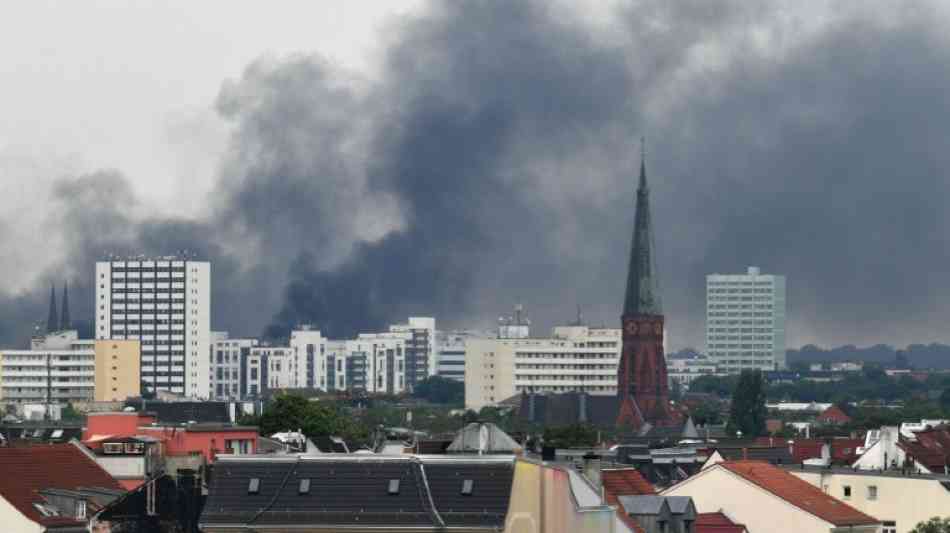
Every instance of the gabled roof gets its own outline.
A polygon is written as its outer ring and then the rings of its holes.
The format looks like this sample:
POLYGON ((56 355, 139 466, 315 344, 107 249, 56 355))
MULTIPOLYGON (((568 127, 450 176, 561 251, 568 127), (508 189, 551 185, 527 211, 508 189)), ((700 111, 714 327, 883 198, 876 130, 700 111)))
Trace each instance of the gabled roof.
POLYGON ((825 521, 837 526, 876 524, 880 521, 832 497, 818 488, 786 471, 761 461, 728 461, 716 465, 733 473, 797 507, 825 521))
POLYGON ((477 453, 500 454, 510 454, 522 451, 523 447, 496 425, 491 423, 470 423, 461 430, 446 450, 449 453, 477 453))
POLYGON ((277 528, 289 526, 354 527, 389 531, 395 528, 406 528, 439 530, 454 527, 497 529, 503 527, 510 499, 514 470, 514 458, 421 458, 414 456, 361 456, 329 454, 317 456, 287 457, 262 459, 253 457, 220 459, 215 464, 215 474, 200 521, 201 526, 232 525, 248 528, 277 528), (257 480, 257 492, 252 491, 252 478, 257 480))
POLYGON ((643 529, 637 522, 624 511, 625 507, 621 503, 619 498, 624 496, 653 495, 657 494, 654 488, 635 468, 623 468, 621 469, 605 469, 601 471, 601 481, 604 491, 604 495, 606 503, 617 507, 616 513, 623 523, 636 533, 643 533, 643 529))
POLYGON ((913 432, 917 441, 901 439, 899 445, 916 461, 932 472, 943 472, 946 466, 950 466, 950 426, 943 425, 935 428, 929 428, 922 431, 913 432))
POLYGON ((745 533, 746 529, 744 525, 736 523, 722 512, 716 512, 714 513, 699 513, 694 524, 694 533, 745 533))
POLYGON ((818 421, 842 424, 850 422, 853 419, 836 405, 831 405, 817 417, 818 421))
POLYGON ((95 462, 73 444, 56 444, 25 447, 0 448, 0 495, 24 515, 34 522, 47 526, 75 524, 83 523, 72 518, 62 517, 46 517, 33 505, 46 503, 39 491, 53 489, 78 490, 85 487, 118 490, 123 490, 119 483, 95 462))

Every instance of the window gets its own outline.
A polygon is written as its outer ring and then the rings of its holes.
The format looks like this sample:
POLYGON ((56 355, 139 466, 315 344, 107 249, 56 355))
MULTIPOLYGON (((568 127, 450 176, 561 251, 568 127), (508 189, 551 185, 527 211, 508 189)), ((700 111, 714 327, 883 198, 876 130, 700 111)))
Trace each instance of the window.
POLYGON ((389 495, 399 495, 400 479, 390 479, 388 483, 388 489, 387 491, 389 495))
POLYGON ((461 490, 461 494, 465 496, 471 496, 473 492, 473 480, 469 479, 464 479, 461 490))
POLYGON ((843 498, 846 499, 850 499, 851 495, 851 487, 849 486, 844 486, 843 489, 843 498))
POLYGON ((123 453, 124 448, 122 443, 103 443, 103 452, 106 454, 119 454, 123 453))
POLYGON ((310 486, 311 480, 308 478, 304 478, 299 481, 298 494, 309 494, 310 490, 310 486))
POLYGON ((896 521, 883 521, 883 526, 882 533, 897 533, 896 521))
POLYGON ((260 486, 260 478, 250 478, 248 486, 248 494, 253 495, 259 494, 260 486))
POLYGON ((867 499, 870 500, 877 500, 878 490, 877 486, 872 485, 867 487, 867 499))
POLYGON ((80 500, 76 502, 76 516, 77 520, 85 520, 86 514, 87 509, 85 500, 80 500))

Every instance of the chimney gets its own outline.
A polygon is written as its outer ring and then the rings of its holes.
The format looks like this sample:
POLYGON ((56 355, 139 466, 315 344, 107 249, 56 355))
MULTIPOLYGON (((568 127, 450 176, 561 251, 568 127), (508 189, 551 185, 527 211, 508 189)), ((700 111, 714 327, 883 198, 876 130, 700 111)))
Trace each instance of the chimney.
POLYGON ((601 460, 600 456, 592 452, 588 452, 583 456, 584 470, 584 474, 591 483, 596 487, 601 487, 601 460))

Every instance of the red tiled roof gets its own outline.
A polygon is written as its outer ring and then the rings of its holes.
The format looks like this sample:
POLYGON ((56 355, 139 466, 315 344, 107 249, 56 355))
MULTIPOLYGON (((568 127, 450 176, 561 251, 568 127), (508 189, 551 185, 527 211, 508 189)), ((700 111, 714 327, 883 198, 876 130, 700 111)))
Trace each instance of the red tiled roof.
POLYGON ((698 513, 694 525, 694 533, 744 533, 747 531, 744 525, 735 523, 731 519, 721 512, 713 513, 698 513))
POLYGON ((636 533, 645 533, 644 529, 631 517, 625 513, 623 507, 616 497, 621 496, 652 495, 657 493, 655 489, 635 468, 625 468, 623 469, 607 469, 601 471, 601 479, 604 490, 605 500, 609 504, 617 507, 617 513, 621 520, 636 533))
MULTIPOLYGON (((807 459, 820 458, 823 445, 827 442, 831 445, 831 457, 833 463, 852 463, 858 458, 857 449, 864 445, 864 439, 834 438, 827 441, 823 439, 803 439, 795 438, 790 446, 793 459, 797 464, 807 459)), ((758 437, 754 443, 761 445, 777 446, 787 443, 786 439, 767 437, 758 437)))
POLYGON ((45 517, 34 507, 34 503, 45 503, 38 491, 53 488, 74 490, 80 487, 96 487, 112 489, 123 489, 117 481, 73 444, 56 444, 16 448, 0 448, 0 496, 14 506, 32 521, 47 526, 80 523, 75 520, 63 517, 45 517))
POLYGON ((898 444, 916 461, 931 471, 940 473, 944 471, 945 466, 950 465, 950 426, 945 425, 914 432, 916 441, 907 440, 902 438, 898 444))
POLYGON ((852 419, 837 406, 836 405, 832 405, 817 417, 818 420, 823 422, 844 423, 849 423, 852 419))
POLYGON ((761 461, 731 461, 718 465, 755 484, 790 503, 824 520, 837 526, 876 524, 880 521, 840 501, 825 493, 818 488, 782 469, 761 461))

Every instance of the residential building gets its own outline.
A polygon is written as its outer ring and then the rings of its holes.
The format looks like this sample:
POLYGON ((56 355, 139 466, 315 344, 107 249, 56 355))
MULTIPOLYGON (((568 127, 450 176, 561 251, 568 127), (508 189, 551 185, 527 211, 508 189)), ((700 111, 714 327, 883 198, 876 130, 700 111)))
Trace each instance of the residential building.
POLYGON ((533 393, 555 393, 584 392, 592 395, 617 396, 617 368, 621 342, 621 330, 617 328, 595 328, 584 326, 554 327, 552 338, 510 338, 488 339, 466 338, 465 373, 466 408, 477 410, 484 406, 498 403, 522 392, 533 393))
POLYGON ((302 388, 326 390, 325 360, 327 339, 322 336, 321 332, 308 325, 305 325, 291 332, 290 343, 290 348, 293 358, 291 365, 289 380, 294 388, 302 388))
POLYGON ((943 475, 921 474, 910 476, 896 470, 875 471, 859 470, 843 467, 799 467, 789 468, 790 473, 828 494, 837 498, 865 513, 880 519, 883 525, 882 533, 908 533, 919 523, 936 516, 945 516, 950 506, 950 477, 943 475))
POLYGON ((0 447, 0 516, 3 531, 19 533, 37 533, 63 531, 87 531, 92 517, 105 505, 121 496, 125 491, 120 484, 84 452, 76 443, 23 447, 0 447))
POLYGON ((453 380, 465 382, 465 362, 466 348, 465 341, 468 336, 462 333, 457 333, 437 332, 438 344, 438 351, 436 367, 436 375, 453 380))
POLYGON ((406 342, 405 347, 405 371, 406 389, 411 391, 416 384, 431 376, 436 374, 438 352, 435 324, 435 317, 409 317, 408 322, 404 324, 390 325, 390 333, 401 333, 405 335, 406 342))
POLYGON ((31 340, 31 350, 4 350, 0 356, 0 399, 12 403, 25 403, 60 404, 78 401, 92 401, 95 397, 96 373, 95 369, 96 361, 95 341, 79 339, 77 330, 66 330, 35 337, 31 340))
POLYGON ((697 354, 692 357, 667 357, 667 365, 669 382, 671 387, 675 385, 681 387, 682 391, 688 389, 693 380, 699 377, 717 375, 717 365, 708 357, 701 354, 697 354))
POLYGON ((236 339, 230 338, 227 332, 213 332, 209 365, 211 381, 210 387, 212 399, 221 400, 240 400, 253 396, 250 392, 249 359, 252 349, 259 346, 259 340, 250 338, 236 339))
POLYGON ((143 385, 150 390, 164 390, 195 398, 206 399, 211 396, 210 364, 206 353, 211 343, 210 313, 211 307, 210 278, 210 263, 173 257, 151 259, 114 259, 96 263, 96 339, 133 339, 141 341, 141 372, 143 385))
POLYGON ((163 452, 160 440, 149 436, 110 436, 99 436, 83 442, 82 450, 101 467, 105 470, 126 490, 131 490, 137 488, 154 475, 164 470, 163 452))
POLYGON ((725 512, 734 520, 746 525, 750 531, 775 531, 777 524, 794 525, 794 532, 824 533, 841 531, 875 533, 879 531, 881 521, 853 507, 783 469, 765 462, 744 460, 723 462, 709 465, 700 472, 662 492, 663 496, 691 496, 699 513, 725 512))
POLYGON ((706 353, 720 369, 730 373, 738 373, 745 369, 777 370, 786 368, 786 281, 784 275, 762 274, 758 267, 748 267, 746 274, 712 274, 707 276, 706 319, 706 353))
POLYGON ((101 339, 94 341, 95 376, 94 381, 95 388, 94 399, 99 402, 110 402, 123 401, 127 398, 140 396, 140 385, 141 381, 140 368, 140 340, 123 340, 101 339))

